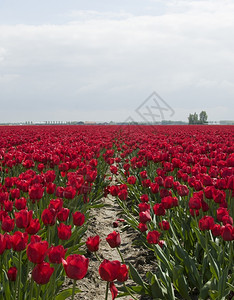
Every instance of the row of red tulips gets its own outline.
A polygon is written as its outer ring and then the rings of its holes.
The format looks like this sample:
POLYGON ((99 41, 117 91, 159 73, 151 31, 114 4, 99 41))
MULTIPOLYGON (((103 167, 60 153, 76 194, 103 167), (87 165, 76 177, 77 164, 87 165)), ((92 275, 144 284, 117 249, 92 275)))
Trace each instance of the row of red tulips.
MULTIPOLYGON (((233 135, 231 127, 203 126, 167 126, 90 126, 67 126, 41 127, 0 127, 0 178, 0 220, 1 224, 0 253, 2 269, 1 278, 1 295, 7 299, 33 299, 33 297, 48 299, 63 299, 78 292, 74 281, 81 279, 86 275, 88 267, 88 259, 83 256, 82 239, 87 227, 90 209, 103 206, 98 202, 101 196, 110 194, 116 198, 123 211, 125 221, 138 232, 141 245, 154 252, 158 264, 156 273, 141 274, 148 278, 146 283, 131 264, 127 267, 119 249, 120 237, 116 232, 107 237, 107 241, 111 247, 116 247, 123 263, 104 260, 100 265, 99 271, 101 278, 107 282, 107 292, 110 285, 113 300, 118 294, 113 281, 126 282, 129 273, 137 285, 123 285, 123 294, 135 298, 134 294, 146 295, 160 299, 175 299, 180 296, 187 300, 196 295, 203 299, 222 299, 233 291, 232 261, 232 246, 234 235, 233 225, 234 157, 233 135), (64 273, 74 280, 73 289, 61 290, 64 279, 64 273), (117 183, 107 186, 106 174, 109 167, 109 178, 117 183)), ((97 253, 99 241, 98 237, 90 237, 86 242, 88 249, 98 257, 97 253)))

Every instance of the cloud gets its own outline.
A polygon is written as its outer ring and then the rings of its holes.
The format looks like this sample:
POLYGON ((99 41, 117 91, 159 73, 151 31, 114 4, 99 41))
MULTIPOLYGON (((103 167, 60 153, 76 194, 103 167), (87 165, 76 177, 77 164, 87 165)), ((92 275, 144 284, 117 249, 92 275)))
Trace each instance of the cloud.
POLYGON ((230 37, 234 35, 233 6, 231 1, 209 1, 167 1, 166 13, 159 15, 136 15, 124 12, 70 11, 71 22, 61 25, 44 24, 35 26, 21 24, 8 26, 0 24, 0 95, 3 100, 2 109, 11 110, 10 114, 5 114, 0 118, 19 117, 13 113, 12 103, 20 111, 23 119, 29 114, 35 119, 43 121, 46 107, 48 118, 56 111, 64 111, 64 115, 59 112, 58 117, 67 120, 74 117, 74 111, 81 111, 79 118, 89 115, 100 121, 108 118, 116 120, 121 115, 120 121, 125 118, 122 113, 126 109, 126 119, 130 110, 134 111, 154 89, 179 113, 175 114, 175 119, 186 119, 188 115, 183 115, 181 108, 186 112, 194 108, 194 103, 199 107, 211 107, 217 107, 221 104, 230 110, 214 110, 214 118, 219 119, 231 118, 230 108, 233 108, 233 86, 234 56, 233 51, 234 41, 230 37), (115 111, 121 111, 118 115, 115 111))

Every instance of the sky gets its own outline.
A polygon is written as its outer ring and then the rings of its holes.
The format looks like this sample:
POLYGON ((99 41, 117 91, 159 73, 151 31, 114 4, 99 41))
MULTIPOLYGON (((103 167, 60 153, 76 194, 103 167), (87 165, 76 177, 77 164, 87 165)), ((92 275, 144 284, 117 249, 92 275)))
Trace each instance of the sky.
POLYGON ((127 120, 144 121, 159 121, 166 119, 187 121, 189 113, 207 111, 209 121, 234 120, 234 1, 226 0, 173 0, 169 1, 163 0, 91 0, 87 1, 75 0, 0 0, 0 122, 51 121, 123 121, 127 120))

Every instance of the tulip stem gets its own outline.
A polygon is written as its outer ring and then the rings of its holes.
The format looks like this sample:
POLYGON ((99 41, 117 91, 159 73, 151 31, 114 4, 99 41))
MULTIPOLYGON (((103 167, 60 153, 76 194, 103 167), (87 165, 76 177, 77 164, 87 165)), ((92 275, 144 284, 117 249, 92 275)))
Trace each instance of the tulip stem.
POLYGON ((22 251, 20 251, 19 254, 19 263, 18 268, 19 272, 18 283, 18 300, 22 299, 21 298, 21 271, 22 255, 22 251))
POLYGON ((54 271, 52 277, 52 278, 49 289, 51 293, 51 296, 52 298, 55 297, 56 287, 56 280, 57 276, 56 278, 58 267, 59 267, 58 264, 55 264, 54 267, 54 271))
POLYGON ((41 291, 41 285, 39 285, 37 295, 37 300, 39 300, 39 298, 41 291))
POLYGON ((72 300, 74 299, 75 291, 76 284, 76 280, 74 278, 73 283, 72 296, 72 300))
POLYGON ((96 258, 97 258, 100 263, 102 262, 100 258, 96 252, 95 250, 94 254, 96 258))
POLYGON ((47 233, 47 240, 50 247, 50 226, 48 226, 47 233))
POLYGON ((127 291, 133 299, 138 300, 136 297, 135 298, 131 291, 131 289, 126 286, 125 281, 124 283, 124 287, 125 287, 127 291))
POLYGON ((122 255, 119 249, 119 247, 116 247, 117 250, 120 256, 122 263, 125 263, 122 255))
POLYGON ((32 276, 31 274, 30 288, 29 300, 31 300, 33 295, 33 281, 32 276))
POLYGON ((232 242, 231 240, 229 245, 230 249, 229 248, 230 253, 229 258, 230 256, 229 265, 228 267, 229 271, 233 272, 232 271, 232 263, 233 251, 233 247, 232 242))
POLYGON ((0 271, 1 269, 0 274, 0 282, 2 282, 2 278, 3 268, 3 262, 2 255, 4 254, 0 255, 0 271))
POLYGON ((109 285, 109 281, 107 281, 106 288, 105 300, 108 300, 108 293, 109 285))

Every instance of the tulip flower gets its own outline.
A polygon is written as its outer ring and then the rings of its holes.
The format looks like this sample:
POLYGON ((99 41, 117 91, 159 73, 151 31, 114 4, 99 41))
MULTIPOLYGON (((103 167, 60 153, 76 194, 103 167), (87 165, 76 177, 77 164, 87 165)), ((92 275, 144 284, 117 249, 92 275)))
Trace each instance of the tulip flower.
POLYGON ((53 246, 49 248, 48 253, 48 257, 50 262, 53 263, 58 264, 62 263, 63 258, 64 259, 67 249, 63 249, 65 248, 61 245, 57 245, 59 246, 53 246))
POLYGON ((114 281, 118 276, 120 271, 121 265, 121 264, 118 260, 112 261, 106 260, 106 259, 100 264, 99 269, 99 273, 102 279, 102 280, 110 282, 114 281))
POLYGON ((11 281, 16 281, 17 275, 17 268, 15 267, 11 267, 7 272, 8 279, 11 281))
POLYGON ((65 261, 63 258, 62 263, 64 268, 67 276, 72 279, 76 280, 80 280, 85 277, 85 276, 87 273, 89 261, 89 259, 82 255, 76 254, 72 254, 74 255, 69 255, 65 261))
POLYGON ((159 240, 160 234, 158 231, 154 230, 153 231, 149 231, 146 238, 149 244, 158 244, 159 240))
POLYGON ((32 277, 35 282, 40 285, 47 284, 49 281, 51 276, 54 271, 54 268, 50 267, 50 264, 46 262, 41 262, 43 263, 38 264, 33 268, 32 273, 32 277))
POLYGON ((38 264, 43 262, 46 256, 48 248, 48 242, 46 241, 41 241, 37 242, 31 242, 27 247, 27 256, 29 260, 30 261, 34 263, 34 264, 38 264))
POLYGON ((59 239, 64 240, 66 240, 70 239, 72 233, 71 232, 71 225, 66 225, 63 223, 59 223, 61 224, 57 227, 58 233, 58 235, 59 239))
POLYGON ((106 239, 106 240, 111 248, 119 247, 119 246, 121 243, 120 234, 114 231, 108 235, 106 239))
POLYGON ((73 220, 73 224, 76 226, 82 226, 84 224, 85 220, 85 215, 82 213, 78 211, 72 214, 73 220))
POLYGON ((93 237, 88 237, 86 243, 86 245, 87 247, 90 252, 94 252, 98 251, 99 247, 100 239, 99 235, 97 235, 93 237))

